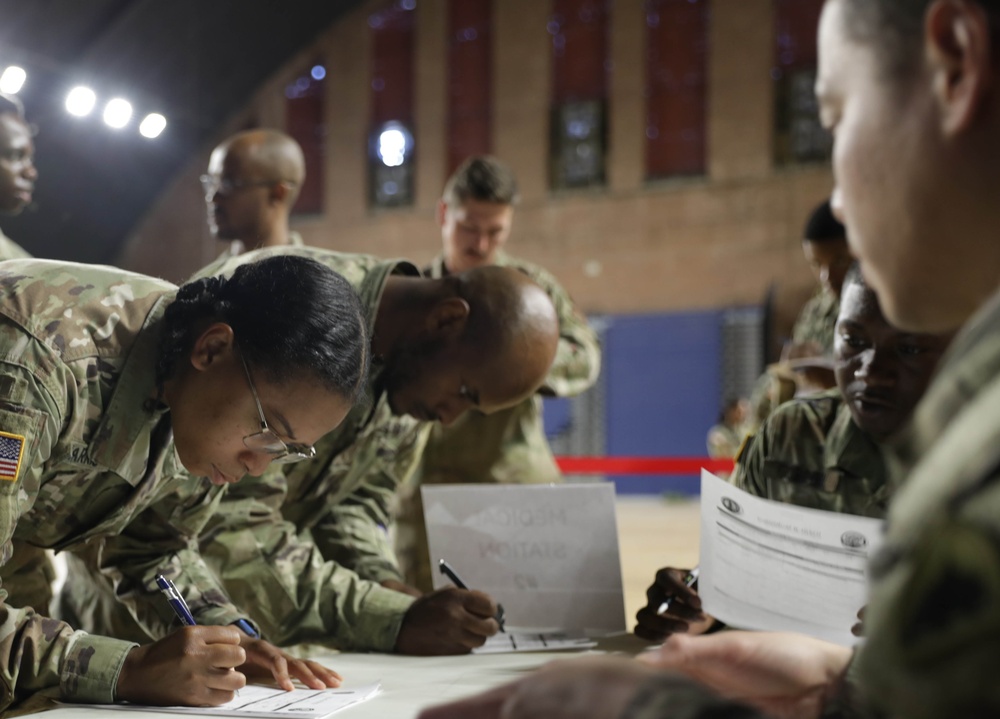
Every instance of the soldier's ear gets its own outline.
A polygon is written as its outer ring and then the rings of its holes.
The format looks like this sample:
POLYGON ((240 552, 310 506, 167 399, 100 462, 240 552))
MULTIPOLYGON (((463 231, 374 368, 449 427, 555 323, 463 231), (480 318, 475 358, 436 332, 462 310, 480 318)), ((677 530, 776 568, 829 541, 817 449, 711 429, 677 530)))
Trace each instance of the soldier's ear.
POLYGON ((234 348, 234 334, 232 328, 228 324, 217 322, 210 325, 198 336, 193 345, 190 355, 190 360, 193 367, 200 371, 204 371, 231 353, 234 348))
POLYGON ((284 203, 287 201, 290 191, 289 185, 284 182, 280 182, 271 186, 269 195, 271 200, 276 203, 284 203))
POLYGON ((438 339, 451 340, 461 335, 466 326, 470 311, 470 307, 467 301, 458 297, 449 297, 438 302, 430 311, 425 320, 425 329, 428 335, 438 339))

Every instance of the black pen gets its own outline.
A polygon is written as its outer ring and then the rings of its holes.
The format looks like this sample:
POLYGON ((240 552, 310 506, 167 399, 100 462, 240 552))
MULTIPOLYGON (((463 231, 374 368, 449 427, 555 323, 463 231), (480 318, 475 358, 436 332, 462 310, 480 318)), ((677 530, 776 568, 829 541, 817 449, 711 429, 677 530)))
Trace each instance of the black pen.
MULTIPOLYGON (((688 572, 682 580, 685 587, 690 588, 693 586, 698 579, 700 572, 700 567, 695 567, 688 572)), ((673 596, 666 598, 660 605, 657 611, 657 614, 663 614, 668 610, 674 598, 673 596)))
MULTIPOLYGON (((461 579, 453 569, 444 559, 439 559, 439 571, 446 576, 460 589, 469 590, 469 588, 461 579)), ((495 618, 499 625, 500 631, 505 633, 505 629, 504 610, 502 605, 498 603, 498 609, 495 618)))

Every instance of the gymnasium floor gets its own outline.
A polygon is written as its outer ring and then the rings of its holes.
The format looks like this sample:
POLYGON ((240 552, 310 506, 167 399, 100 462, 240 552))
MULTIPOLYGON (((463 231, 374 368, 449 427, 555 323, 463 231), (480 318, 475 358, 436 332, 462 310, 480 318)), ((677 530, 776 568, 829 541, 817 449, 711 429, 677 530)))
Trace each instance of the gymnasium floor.
POLYGON ((659 568, 667 566, 689 568, 697 565, 699 544, 699 504, 697 499, 668 499, 650 496, 624 496, 617 499, 617 516, 627 624, 630 631, 634 626, 634 615, 645 603, 645 592, 659 568))

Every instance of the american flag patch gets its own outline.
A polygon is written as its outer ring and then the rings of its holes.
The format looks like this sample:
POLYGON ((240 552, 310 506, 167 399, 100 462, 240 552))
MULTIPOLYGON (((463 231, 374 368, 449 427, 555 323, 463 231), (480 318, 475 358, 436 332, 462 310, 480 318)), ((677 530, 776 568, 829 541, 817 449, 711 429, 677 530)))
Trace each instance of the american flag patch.
POLYGON ((24 437, 0 431, 0 480, 7 481, 16 481, 18 475, 23 453, 24 437))

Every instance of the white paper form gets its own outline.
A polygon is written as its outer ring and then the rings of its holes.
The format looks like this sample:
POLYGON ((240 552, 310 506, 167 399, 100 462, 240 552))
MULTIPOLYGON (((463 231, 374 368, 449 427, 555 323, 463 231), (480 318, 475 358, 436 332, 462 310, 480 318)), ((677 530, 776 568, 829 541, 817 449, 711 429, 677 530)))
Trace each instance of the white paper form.
POLYGON ((857 612, 867 603, 867 567, 869 557, 882 542, 883 522, 875 519, 804 508, 755 497, 702 470, 701 491, 701 572, 698 591, 705 611, 732 626, 757 630, 796 631, 847 646, 859 642, 849 631, 857 621, 857 612))
POLYGON ((284 719, 288 717, 301 717, 307 719, 322 719, 358 703, 368 700, 380 692, 381 686, 378 682, 353 689, 331 689, 321 690, 299 689, 289 692, 277 688, 254 685, 249 685, 241 689, 234 701, 215 707, 154 707, 132 704, 96 705, 73 705, 82 708, 105 710, 157 712, 176 714, 187 714, 266 719, 284 719))
POLYGON ((590 639, 581 633, 553 632, 531 632, 518 630, 508 627, 506 632, 499 633, 489 638, 484 645, 473 650, 472 654, 484 654, 570 650, 578 650, 590 648, 597 646, 597 642, 590 639))
POLYGON ((550 485, 442 485, 421 487, 435 589, 452 583, 437 571, 438 559, 445 559, 469 588, 485 592, 504 606, 506 621, 514 626, 542 631, 579 631, 592 636, 626 630, 613 486, 609 483, 566 484, 550 485))

